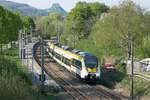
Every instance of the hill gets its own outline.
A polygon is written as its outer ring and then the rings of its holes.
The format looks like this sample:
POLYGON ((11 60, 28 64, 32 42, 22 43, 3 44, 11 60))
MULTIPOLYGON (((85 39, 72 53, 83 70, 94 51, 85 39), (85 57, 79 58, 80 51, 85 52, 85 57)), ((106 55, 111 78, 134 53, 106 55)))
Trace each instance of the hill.
POLYGON ((21 14, 29 16, 45 16, 49 14, 50 13, 55 13, 53 12, 58 13, 59 13, 64 16, 68 15, 67 14, 67 12, 57 3, 53 4, 51 8, 45 9, 38 9, 30 6, 26 4, 13 2, 12 1, 0 0, 0 5, 4 7, 9 9, 10 10, 15 11, 19 11, 21 14))

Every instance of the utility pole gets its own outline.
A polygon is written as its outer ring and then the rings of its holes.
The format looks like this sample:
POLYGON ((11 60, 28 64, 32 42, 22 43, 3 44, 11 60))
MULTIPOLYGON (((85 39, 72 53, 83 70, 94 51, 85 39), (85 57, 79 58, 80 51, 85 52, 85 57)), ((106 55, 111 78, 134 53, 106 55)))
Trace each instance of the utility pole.
POLYGON ((32 46, 32 76, 34 73, 34 46, 32 46))
POLYGON ((21 34, 21 54, 22 64, 23 66, 23 31, 21 34))
POLYGON ((22 54, 21 51, 22 50, 21 46, 22 44, 21 43, 22 39, 21 41, 22 38, 21 37, 22 31, 20 30, 19 29, 18 38, 19 50, 19 57, 20 59, 22 55, 20 54, 22 54))
POLYGON ((24 39, 25 30, 23 30, 23 32, 21 34, 21 53, 22 65, 24 64, 24 60, 23 62, 24 56, 24 43, 25 37, 24 39))
POLYGON ((28 53, 29 55, 28 51, 29 53, 28 47, 28 43, 26 46, 26 53, 27 57, 26 55, 27 59, 27 66, 29 69, 29 61, 28 60, 29 58, 28 53))
POLYGON ((33 35, 32 30, 33 32, 32 26, 30 26, 30 35, 31 41, 33 44, 32 36, 33 38, 33 35))
POLYGON ((58 20, 57 23, 57 35, 58 43, 60 43, 60 31, 58 23, 58 20))
POLYGON ((132 38, 130 42, 131 48, 131 69, 130 82, 130 96, 131 100, 135 99, 134 98, 134 47, 133 40, 132 38))
POLYGON ((35 81, 34 74, 34 43, 32 46, 32 75, 33 83, 35 81))
POLYGON ((25 54, 26 56, 25 55, 26 59, 27 67, 29 68, 28 55, 28 35, 26 31, 25 34, 25 43, 26 47, 25 50, 25 54))
POLYGON ((43 41, 43 37, 41 35, 41 79, 42 85, 41 88, 43 93, 44 89, 44 83, 45 79, 44 70, 44 50, 43 41))
MULTIPOLYGON (((33 70, 34 66, 34 47, 32 46, 31 50, 32 48, 31 52, 32 50, 32 70, 31 68, 32 72, 32 76, 34 72, 33 70)), ((33 43, 32 36, 33 38, 32 30, 33 32, 32 27, 30 24, 30 38, 32 43, 33 43)))

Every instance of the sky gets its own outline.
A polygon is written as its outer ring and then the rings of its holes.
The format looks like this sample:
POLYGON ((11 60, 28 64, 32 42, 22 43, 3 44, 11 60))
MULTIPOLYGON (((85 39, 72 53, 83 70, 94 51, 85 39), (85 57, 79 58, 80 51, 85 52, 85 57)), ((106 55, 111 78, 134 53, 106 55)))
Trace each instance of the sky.
MULTIPOLYGON (((77 2, 81 1, 92 2, 96 2, 96 1, 101 3, 105 3, 106 5, 111 6, 117 5, 122 1, 124 0, 6 0, 8 1, 12 1, 20 3, 25 3, 30 5, 31 6, 41 9, 49 8, 51 7, 53 3, 58 3, 68 12, 74 7, 77 2)), ((139 5, 143 8, 150 11, 150 0, 133 0, 135 3, 139 5)))

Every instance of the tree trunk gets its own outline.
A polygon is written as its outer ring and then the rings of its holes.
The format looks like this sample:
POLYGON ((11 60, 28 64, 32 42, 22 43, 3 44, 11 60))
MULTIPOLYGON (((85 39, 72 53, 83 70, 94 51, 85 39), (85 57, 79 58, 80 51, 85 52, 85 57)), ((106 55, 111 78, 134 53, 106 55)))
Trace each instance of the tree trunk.
POLYGON ((131 60, 131 40, 128 40, 128 52, 127 57, 128 55, 128 60, 131 60))

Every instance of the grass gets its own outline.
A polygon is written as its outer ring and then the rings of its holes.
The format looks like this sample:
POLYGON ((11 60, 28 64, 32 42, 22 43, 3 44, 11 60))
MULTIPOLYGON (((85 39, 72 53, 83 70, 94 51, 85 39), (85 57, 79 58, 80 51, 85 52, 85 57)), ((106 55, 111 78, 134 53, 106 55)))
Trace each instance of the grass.
POLYGON ((145 96, 150 98, 150 82, 140 78, 136 77, 135 76, 134 83, 135 91, 134 89, 135 93, 135 96, 145 96))
MULTIPOLYGON (((116 89, 120 90, 120 89, 122 90, 121 93, 126 95, 129 96, 130 90, 130 81, 129 76, 124 73, 117 70, 115 71, 106 71, 102 70, 101 77, 100 81, 98 83, 103 85, 109 88, 113 89, 117 90, 116 89)), ((150 98, 150 82, 143 79, 142 78, 134 77, 134 94, 135 98, 142 98, 144 100, 149 100, 146 98, 150 98)))
MULTIPOLYGON (((0 56, 0 100, 38 100, 47 100, 47 97, 43 96, 41 92, 40 87, 36 85, 33 85, 30 76, 31 78, 31 74, 21 65, 21 62, 19 58, 18 57, 18 50, 16 49, 7 49, 9 50, 5 50, 0 56)), ((51 99, 53 95, 48 95, 48 100, 52 100, 51 99)))
POLYGON ((0 59, 0 66, 1 64, 0 71, 1 75, 0 76, 0 99, 3 100, 22 100, 22 97, 25 100, 35 100, 31 94, 32 94, 30 88, 30 84, 29 82, 31 81, 27 81, 28 79, 28 77, 22 74, 24 73, 16 67, 18 67, 16 63, 11 60, 12 59, 4 56, 1 56, 0 59))

